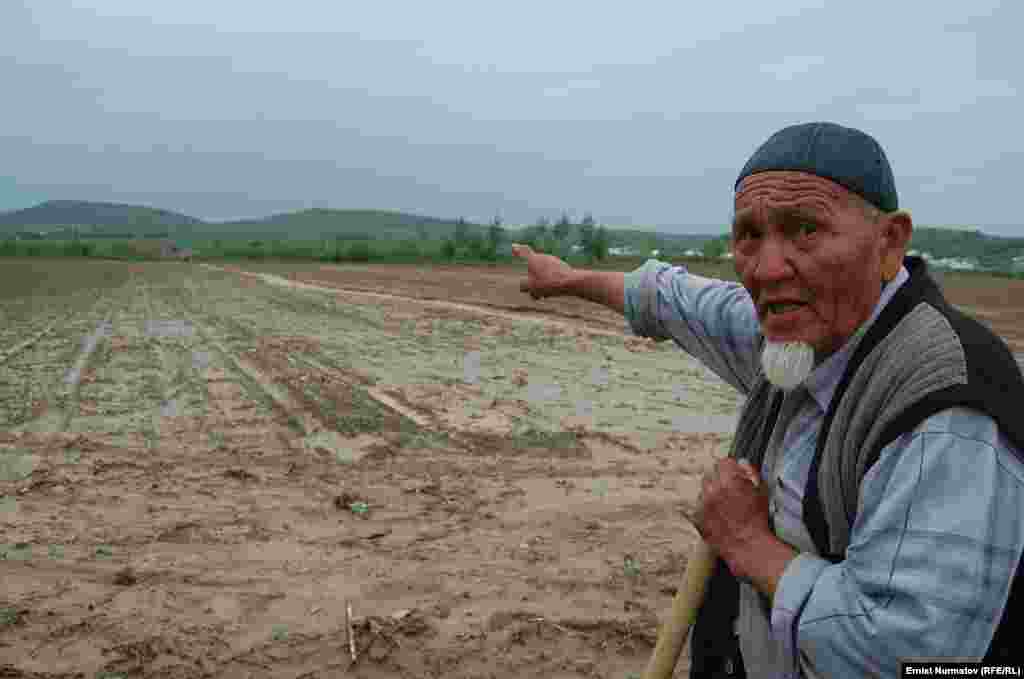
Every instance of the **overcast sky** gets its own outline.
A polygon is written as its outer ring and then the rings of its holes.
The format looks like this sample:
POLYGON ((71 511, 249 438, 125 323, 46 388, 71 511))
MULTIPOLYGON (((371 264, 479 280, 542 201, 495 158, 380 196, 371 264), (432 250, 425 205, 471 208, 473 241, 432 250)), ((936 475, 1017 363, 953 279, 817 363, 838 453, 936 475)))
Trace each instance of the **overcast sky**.
POLYGON ((817 2, 786 0, 723 3, 535 1, 256 2, 236 0, 0 0, 0 210, 61 198, 141 203, 211 219, 254 216, 306 207, 377 208, 486 220, 499 213, 508 225, 591 211, 600 223, 684 232, 721 232, 731 213, 734 177, 755 148, 781 126, 827 119, 863 129, 881 141, 893 166, 901 201, 919 225, 968 225, 999 235, 1024 235, 1018 188, 1024 165, 1024 50, 1019 33, 1024 23, 1024 3, 1018 0, 817 2))

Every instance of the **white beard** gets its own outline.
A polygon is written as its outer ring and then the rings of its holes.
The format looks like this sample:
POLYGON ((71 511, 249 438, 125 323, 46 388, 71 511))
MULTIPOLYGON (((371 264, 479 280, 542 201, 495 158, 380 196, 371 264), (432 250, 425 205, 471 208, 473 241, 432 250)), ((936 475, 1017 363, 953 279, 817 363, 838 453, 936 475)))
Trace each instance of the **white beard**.
POLYGON ((814 369, 815 355, 814 349, 810 344, 803 342, 775 342, 767 341, 761 356, 761 364, 766 377, 770 383, 779 388, 788 391, 803 383, 814 369))

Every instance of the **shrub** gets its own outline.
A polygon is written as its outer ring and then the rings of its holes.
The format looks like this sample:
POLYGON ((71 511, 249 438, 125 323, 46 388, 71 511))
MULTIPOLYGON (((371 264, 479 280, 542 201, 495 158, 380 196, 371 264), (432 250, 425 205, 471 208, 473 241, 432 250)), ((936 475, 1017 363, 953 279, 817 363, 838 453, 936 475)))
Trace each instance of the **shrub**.
POLYGON ((351 261, 364 263, 370 261, 371 257, 371 253, 370 248, 367 242, 361 241, 352 244, 348 253, 348 257, 351 261))
POLYGON ((447 260, 453 260, 456 254, 456 246, 454 241, 450 238, 444 240, 441 250, 442 257, 447 260))

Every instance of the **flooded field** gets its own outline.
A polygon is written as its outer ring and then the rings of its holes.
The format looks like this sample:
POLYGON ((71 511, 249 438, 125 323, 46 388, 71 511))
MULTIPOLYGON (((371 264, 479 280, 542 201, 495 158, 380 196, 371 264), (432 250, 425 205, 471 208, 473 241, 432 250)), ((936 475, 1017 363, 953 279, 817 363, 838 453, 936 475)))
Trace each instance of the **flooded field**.
MULTIPOLYGON (((625 677, 643 670, 696 536, 682 515, 696 498, 699 475, 728 449, 740 402, 738 394, 670 343, 654 344, 631 336, 617 314, 580 300, 533 301, 517 289, 524 269, 459 267, 264 265, 247 269, 199 265, 80 262, 81 272, 60 272, 82 283, 0 299, 0 677, 625 677)), ((1019 352, 1019 313, 996 292, 979 304, 1019 352)))

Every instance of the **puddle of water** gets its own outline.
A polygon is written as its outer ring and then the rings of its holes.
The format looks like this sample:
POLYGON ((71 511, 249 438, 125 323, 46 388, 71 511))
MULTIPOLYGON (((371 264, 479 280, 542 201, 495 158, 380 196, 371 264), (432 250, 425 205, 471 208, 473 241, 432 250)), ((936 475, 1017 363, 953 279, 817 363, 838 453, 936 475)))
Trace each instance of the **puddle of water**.
POLYGON ((199 370, 206 370, 211 364, 212 359, 209 352, 205 351, 195 350, 192 353, 192 364, 194 369, 199 370))
POLYGON ((65 376, 65 384, 72 386, 77 385, 81 377, 81 373, 87 363, 88 359, 95 350, 98 344, 103 338, 112 335, 113 325, 108 321, 102 321, 92 333, 84 338, 81 350, 75 363, 65 376))
POLYGON ((160 414, 164 417, 175 417, 179 415, 181 409, 177 399, 171 399, 171 400, 163 403, 160 407, 160 414))
POLYGON ((481 363, 481 351, 470 351, 464 356, 463 369, 464 373, 463 380, 468 384, 474 385, 478 383, 480 379, 481 363))
POLYGON ((530 382, 527 387, 527 400, 536 405, 540 405, 552 401, 556 401, 561 397, 562 389, 560 385, 547 383, 538 383, 530 382))
POLYGON ((190 322, 186 320, 166 319, 156 320, 147 321, 145 325, 145 331, 148 336, 153 337, 192 337, 194 334, 194 330, 190 322))
POLYGON ((678 433, 703 434, 729 434, 734 433, 738 422, 738 416, 710 414, 680 414, 672 417, 672 429, 678 433))

